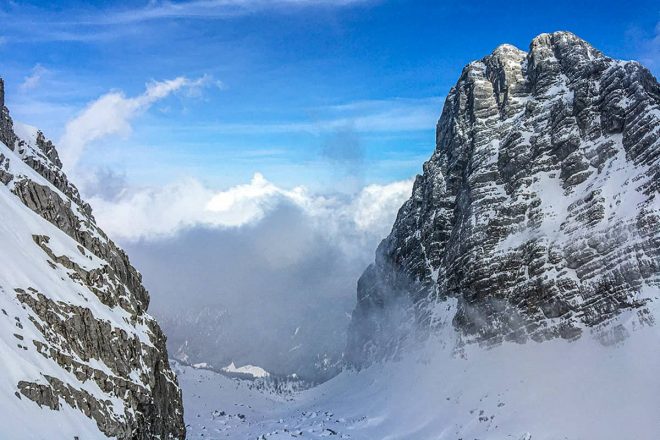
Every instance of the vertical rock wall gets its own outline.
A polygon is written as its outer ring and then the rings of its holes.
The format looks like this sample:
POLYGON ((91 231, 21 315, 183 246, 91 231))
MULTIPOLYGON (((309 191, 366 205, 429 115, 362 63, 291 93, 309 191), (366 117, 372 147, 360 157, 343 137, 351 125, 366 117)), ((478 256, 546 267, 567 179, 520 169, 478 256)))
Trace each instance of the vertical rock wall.
POLYGON ((437 128, 436 149, 416 180, 411 198, 402 206, 390 235, 378 246, 375 263, 367 269, 358 284, 358 302, 353 315, 347 350, 349 361, 356 365, 395 355, 405 341, 429 336, 437 322, 437 312, 450 308, 452 323, 463 342, 475 341, 487 345, 507 340, 520 341, 578 337, 586 331, 597 330, 605 343, 625 336, 625 328, 608 329, 608 324, 626 310, 634 314, 636 323, 653 322, 644 305, 660 294, 660 85, 640 63, 616 61, 608 57, 571 33, 559 32, 535 37, 527 53, 509 45, 499 46, 492 54, 465 67, 456 86, 449 92, 437 128))

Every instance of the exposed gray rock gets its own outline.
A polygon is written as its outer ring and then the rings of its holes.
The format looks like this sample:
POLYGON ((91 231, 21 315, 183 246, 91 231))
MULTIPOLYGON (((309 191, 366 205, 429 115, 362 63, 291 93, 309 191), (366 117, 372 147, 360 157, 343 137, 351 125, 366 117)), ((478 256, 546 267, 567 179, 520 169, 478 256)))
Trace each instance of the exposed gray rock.
POLYGON ((366 270, 358 284, 358 303, 353 314, 347 350, 348 361, 357 366, 395 355, 404 341, 427 338, 437 324, 435 317, 438 308, 454 307, 453 324, 464 343, 473 341, 488 345, 506 340, 521 341, 579 337, 584 331, 609 322, 625 310, 636 310, 641 323, 653 320, 644 309, 649 289, 658 290, 660 281, 660 87, 651 73, 637 62, 614 61, 568 31, 536 36, 527 53, 507 44, 499 47, 490 55, 465 67, 456 86, 449 92, 437 128, 436 149, 415 181, 412 197, 402 206, 390 235, 378 246, 375 263, 366 270))
POLYGON ((17 139, 13 129, 13 124, 8 110, 5 106, 5 90, 4 81, 0 77, 0 141, 13 150, 17 139))
MULTIPOLYGON (((0 182, 12 192, 2 193, 33 210, 35 218, 44 219, 65 233, 59 240, 71 240, 73 253, 63 253, 41 229, 32 232, 32 243, 25 242, 25 246, 36 246, 47 265, 42 268, 36 260, 33 268, 25 268, 26 275, 40 269, 56 271, 70 286, 71 292, 35 288, 31 285, 4 285, 0 276, 0 292, 13 303, 19 304, 27 319, 21 320, 17 315, 15 328, 25 332, 30 326, 38 337, 16 333, 12 336, 19 340, 21 350, 32 350, 52 364, 49 368, 58 375, 42 373, 16 383, 17 394, 35 402, 46 411, 58 411, 66 404, 93 420, 103 434, 121 439, 185 439, 181 393, 168 362, 165 337, 155 320, 146 313, 149 302, 149 294, 142 284, 141 275, 131 264, 126 254, 113 243, 96 224, 89 205, 82 200, 78 191, 61 169, 62 165, 54 145, 39 131, 30 139, 21 139, 15 134, 9 112, 1 105, 0 139, 9 149, 0 154, 0 182), (67 301, 67 297, 83 296, 82 305, 67 301), (92 393, 80 384, 93 384, 100 391, 92 393)), ((0 105, 4 103, 4 84, 0 81, 0 105)), ((2 252, 19 252, 19 249, 3 249, 2 252)))

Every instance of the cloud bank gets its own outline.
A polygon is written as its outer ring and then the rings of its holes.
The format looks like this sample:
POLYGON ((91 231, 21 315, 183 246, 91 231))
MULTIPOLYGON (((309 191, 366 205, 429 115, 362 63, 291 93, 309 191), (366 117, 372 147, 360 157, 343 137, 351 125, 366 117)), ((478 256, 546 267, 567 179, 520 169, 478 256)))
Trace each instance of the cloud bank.
POLYGON ((94 208, 95 215, 103 229, 112 237, 124 243, 166 239, 190 228, 238 228, 259 222, 283 204, 287 204, 301 211, 315 227, 322 228, 329 235, 341 235, 347 227, 355 232, 384 236, 391 225, 398 208, 410 195, 412 180, 401 181, 382 185, 368 185, 352 196, 343 194, 323 195, 310 193, 303 185, 288 190, 269 182, 261 173, 255 173, 249 183, 235 186, 225 190, 214 190, 204 186, 198 179, 188 178, 162 187, 148 188, 123 188, 110 198, 102 194, 87 198, 94 208))
POLYGON ((313 380, 321 380, 331 375, 342 356, 350 315, 355 303, 355 286, 360 273, 373 258, 373 250, 390 229, 399 206, 410 196, 412 180, 382 185, 369 185, 352 196, 312 194, 303 187, 288 189, 278 187, 257 173, 250 182, 220 191, 210 189, 194 179, 183 180, 161 188, 125 189, 110 199, 97 196, 91 199, 97 221, 109 235, 120 242, 142 274, 152 296, 151 311, 160 321, 167 335, 170 354, 191 362, 207 362, 219 368, 233 362, 237 365, 253 364, 277 374, 297 374, 313 380))
MULTIPOLYGON (((210 187, 199 177, 178 178, 158 187, 132 185, 124 172, 109 168, 89 169, 87 159, 105 138, 129 137, 138 117, 175 92, 197 96, 203 87, 216 83, 209 75, 193 80, 182 76, 169 80, 148 83, 143 93, 131 97, 120 91, 109 92, 92 102, 67 124, 60 143, 63 161, 92 207, 100 227, 128 251, 134 265, 141 271, 152 298, 150 311, 158 318, 167 334, 171 354, 192 362, 206 362, 220 368, 233 362, 238 366, 252 363, 276 374, 297 374, 317 381, 329 377, 341 359, 351 312, 355 303, 355 286, 360 274, 373 259, 373 251, 391 227, 399 207, 410 196, 412 180, 364 186, 366 162, 360 131, 383 128, 363 123, 365 114, 386 114, 395 120, 420 105, 418 100, 370 101, 326 108, 326 115, 337 122, 325 127, 331 135, 319 150, 319 162, 336 174, 332 188, 314 193, 303 186, 281 187, 256 172, 250 181, 223 189, 210 187)), ((423 102, 425 109, 434 106, 434 101, 423 102)))

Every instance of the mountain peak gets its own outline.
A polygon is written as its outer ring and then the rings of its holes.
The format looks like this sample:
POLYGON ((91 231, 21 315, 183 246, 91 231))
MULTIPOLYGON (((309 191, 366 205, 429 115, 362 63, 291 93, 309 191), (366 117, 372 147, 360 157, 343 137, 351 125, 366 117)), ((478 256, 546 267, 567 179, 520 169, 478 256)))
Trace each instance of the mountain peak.
POLYGON ((631 326, 653 322, 646 307, 660 288, 660 250, 655 244, 660 238, 658 197, 660 160, 660 98, 657 81, 644 69, 631 69, 629 65, 607 57, 580 38, 566 31, 539 35, 532 41, 528 55, 510 45, 499 46, 492 54, 467 66, 448 95, 437 128, 435 152, 415 181, 412 197, 402 206, 390 235, 379 245, 374 262, 358 281, 358 302, 352 319, 346 358, 357 365, 395 355, 404 342, 421 339, 448 322, 455 328, 459 345, 470 342, 491 345, 507 341, 541 341, 554 338, 574 339, 590 333, 604 343, 614 343, 630 330, 608 330, 625 313, 631 326), (638 254, 637 248, 647 249, 652 255, 638 254))
POLYGON ((572 32, 566 31, 557 31, 553 32, 545 32, 534 37, 530 46, 540 45, 538 44, 552 45, 561 44, 559 43, 593 47, 587 41, 579 37, 572 32))
POLYGON ((489 55, 490 57, 507 58, 518 58, 526 56, 526 52, 522 50, 511 44, 506 43, 500 45, 489 55))
POLYGON ((590 62, 604 55, 585 40, 570 32, 564 31, 558 31, 551 33, 544 33, 539 35, 532 40, 529 51, 531 57, 544 58, 550 57, 565 61, 569 63, 579 63, 590 62))

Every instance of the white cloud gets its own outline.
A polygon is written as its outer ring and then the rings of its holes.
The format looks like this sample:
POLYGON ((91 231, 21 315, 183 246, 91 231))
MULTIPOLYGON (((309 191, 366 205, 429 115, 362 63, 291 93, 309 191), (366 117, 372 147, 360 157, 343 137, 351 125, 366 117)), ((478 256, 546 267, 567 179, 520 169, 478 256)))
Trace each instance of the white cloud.
POLYGON ((360 233, 384 236, 391 226, 399 206, 410 196, 412 181, 396 182, 384 185, 368 185, 354 197, 338 196, 324 196, 309 193, 303 186, 290 189, 281 188, 266 180, 261 174, 257 173, 248 184, 238 185, 223 191, 215 191, 206 187, 195 179, 182 180, 160 188, 126 189, 111 201, 100 197, 93 197, 89 200, 101 227, 113 238, 126 242, 144 239, 151 240, 173 236, 185 229, 201 226, 227 228, 244 226, 258 221, 283 202, 299 208, 321 229, 331 236, 346 235, 345 239, 350 240, 360 233))
POLYGON ((256 173, 250 182, 220 191, 209 189, 196 180, 183 180, 161 188, 126 190, 109 200, 98 197, 89 200, 101 227, 127 250, 152 294, 151 309, 167 333, 170 354, 218 366, 232 362, 259 365, 278 374, 296 373, 319 379, 334 371, 324 369, 316 362, 320 359, 339 360, 346 341, 347 319, 355 303, 355 284, 362 271, 373 259, 374 249, 390 229, 400 205, 410 196, 412 181, 368 186, 354 196, 312 194, 303 187, 281 188, 256 173))
MULTIPOLYGON (((355 284, 363 268, 371 262, 376 245, 389 231, 401 204, 410 197, 413 180, 366 186, 350 196, 345 193, 314 194, 302 186, 284 188, 269 181, 257 172, 250 181, 221 190, 213 189, 192 178, 177 181, 162 187, 143 188, 129 187, 88 198, 100 227, 126 249, 153 295, 151 309, 167 333, 170 353, 217 365, 226 365, 232 360, 260 365, 279 374, 297 373, 312 378, 323 378, 333 371, 321 369, 316 363, 321 358, 334 362, 340 359, 345 343, 349 316, 355 302, 355 284)), ((98 188, 112 187, 106 181, 116 181, 117 177, 107 172, 98 188)))
POLYGON ((204 208, 217 224, 224 226, 239 226, 260 219, 268 209, 282 200, 287 200, 302 205, 306 202, 308 195, 303 187, 297 187, 290 191, 282 189, 267 181, 260 173, 256 173, 249 184, 239 185, 226 190, 215 193, 204 208))
MULTIPOLYGON (((320 7, 331 8, 340 8, 358 4, 375 2, 379 0, 206 0, 176 1, 164 0, 143 2, 147 5, 132 7, 111 5, 110 7, 88 8, 72 8, 53 11, 38 5, 18 4, 10 3, 5 10, 0 9, 0 19, 5 33, 11 36, 12 43, 24 43, 50 41, 96 43, 141 35, 146 30, 138 28, 144 24, 157 20, 178 19, 220 20, 260 13, 268 13, 282 10, 288 12, 320 7)), ((0 45, 7 41, 0 35, 0 45)))
POLYGON ((312 121, 300 121, 277 123, 224 123, 209 125, 198 125, 187 127, 178 127, 185 130, 204 130, 227 134, 281 133, 302 132, 317 134, 332 132, 349 128, 353 131, 361 133, 369 133, 380 132, 384 133, 427 130, 436 124, 439 110, 442 105, 442 99, 437 97, 414 99, 397 99, 370 101, 363 101, 314 109, 311 113, 321 116, 312 121))
POLYGON ((149 109, 153 104, 177 91, 186 90, 189 95, 198 95, 202 87, 213 81, 210 76, 206 75, 193 80, 181 76, 171 80, 149 82, 146 86, 145 92, 135 97, 126 97, 124 93, 120 91, 107 93, 88 105, 79 115, 67 123, 64 134, 59 142, 63 164, 68 171, 74 169, 85 149, 90 143, 112 135, 128 135, 131 131, 131 123, 134 118, 149 109))
POLYGON ((48 73, 48 70, 41 65, 37 63, 32 69, 30 75, 28 75, 20 86, 21 90, 31 90, 39 86, 44 75, 48 73))
POLYGON ((405 200, 410 196, 412 185, 412 180, 394 182, 387 185, 369 185, 362 189, 352 204, 354 215, 354 220, 357 227, 363 230, 373 230, 379 235, 384 236, 392 225, 394 217, 405 200))
POLYGON ((186 2, 154 1, 144 8, 124 10, 113 14, 106 22, 111 23, 128 23, 171 18, 197 18, 202 19, 235 17, 275 8, 294 8, 323 6, 328 7, 344 7, 369 1, 370 0, 195 0, 186 2))

